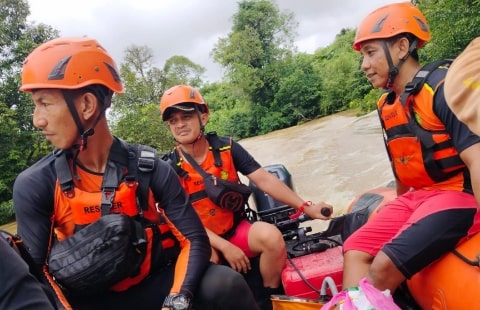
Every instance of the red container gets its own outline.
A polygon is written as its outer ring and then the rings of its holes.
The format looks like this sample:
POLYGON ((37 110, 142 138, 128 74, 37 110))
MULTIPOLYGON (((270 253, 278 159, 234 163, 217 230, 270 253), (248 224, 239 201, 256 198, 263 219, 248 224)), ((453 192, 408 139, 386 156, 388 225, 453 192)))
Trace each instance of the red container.
MULTIPOLYGON (((307 281, 320 292, 324 278, 328 276, 334 280, 338 291, 342 290, 343 263, 342 246, 329 249, 323 252, 310 254, 298 257, 292 259, 293 263, 297 268, 299 272, 295 269, 288 260, 282 274, 282 281, 286 295, 306 298, 317 299, 320 297, 318 292, 316 292, 308 286, 299 274, 300 272, 307 281)), ((327 289, 327 294, 332 295, 331 291, 327 289)))

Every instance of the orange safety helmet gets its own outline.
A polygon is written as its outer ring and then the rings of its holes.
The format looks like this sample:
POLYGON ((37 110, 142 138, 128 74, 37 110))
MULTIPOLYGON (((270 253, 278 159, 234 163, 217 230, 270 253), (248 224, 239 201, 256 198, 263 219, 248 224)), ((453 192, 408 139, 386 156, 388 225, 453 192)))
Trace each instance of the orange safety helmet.
POLYGON ((430 34, 428 25, 426 19, 421 11, 413 4, 409 2, 402 2, 383 6, 370 13, 360 24, 357 30, 353 45, 353 48, 359 52, 362 42, 374 39, 384 39, 392 37, 402 33, 410 33, 418 38, 417 48, 421 48, 430 38, 430 34))
POLYGON ((117 67, 114 61, 104 48, 94 39, 82 37, 83 38, 57 38, 44 43, 31 52, 24 62, 22 73, 22 84, 19 90, 29 92, 35 89, 47 88, 66 89, 78 89, 89 85, 100 84, 117 93, 123 93, 123 88, 117 67))
POLYGON ((165 91, 160 100, 160 112, 161 112, 163 121, 167 120, 169 115, 169 111, 173 108, 185 111, 194 111, 196 107, 200 112, 209 114, 209 109, 203 98, 198 90, 188 85, 177 85, 172 87, 165 91))

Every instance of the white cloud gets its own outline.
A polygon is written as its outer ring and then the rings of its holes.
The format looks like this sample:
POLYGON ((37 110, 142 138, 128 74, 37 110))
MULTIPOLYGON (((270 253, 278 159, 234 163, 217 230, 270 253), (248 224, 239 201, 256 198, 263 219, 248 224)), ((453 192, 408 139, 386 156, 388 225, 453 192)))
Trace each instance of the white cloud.
MULTIPOLYGON (((206 79, 212 81, 221 78, 221 68, 210 58, 210 53, 220 37, 226 37, 231 30, 232 16, 238 9, 238 1, 224 0, 155 0, 29 0, 31 14, 29 20, 50 25, 60 31, 62 36, 87 36, 97 39, 119 63, 123 60, 125 49, 130 45, 146 45, 154 51, 157 66, 161 67, 168 58, 177 55, 182 55, 207 68, 206 79)), ((356 0, 333 1, 321 0, 275 0, 281 11, 289 10, 295 14, 295 18, 298 23, 296 44, 299 50, 310 53, 331 43, 342 28, 353 28, 372 10, 382 5, 397 1, 377 0, 362 1, 356 0)))

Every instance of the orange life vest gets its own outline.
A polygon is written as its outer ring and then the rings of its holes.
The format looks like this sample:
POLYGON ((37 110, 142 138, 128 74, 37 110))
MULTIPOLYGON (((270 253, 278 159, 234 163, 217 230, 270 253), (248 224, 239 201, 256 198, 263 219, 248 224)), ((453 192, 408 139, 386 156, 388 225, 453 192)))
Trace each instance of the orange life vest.
POLYGON ((465 166, 453 144, 450 136, 447 132, 444 125, 434 113, 434 94, 436 85, 430 85, 428 78, 431 72, 439 67, 440 63, 433 63, 419 71, 412 83, 407 84, 405 93, 394 98, 395 93, 383 94, 377 104, 378 111, 384 132, 384 137, 394 174, 402 183, 415 189, 424 188, 431 188, 463 190, 463 173, 465 166))
MULTIPOLYGON (((65 153, 56 158, 56 167, 58 178, 56 182, 54 216, 56 223, 55 233, 58 240, 62 241, 84 226, 94 222, 102 216, 102 212, 107 213, 122 213, 134 217, 140 217, 144 227, 147 242, 145 258, 140 267, 139 273, 135 276, 127 278, 115 284, 110 290, 117 291, 123 291, 140 282, 149 275, 151 268, 162 260, 168 260, 168 257, 158 257, 166 254, 165 249, 176 249, 177 243, 163 217, 157 210, 153 196, 149 190, 145 202, 141 207, 137 204, 138 188, 142 179, 123 174, 120 181, 113 181, 119 185, 110 187, 114 192, 106 192, 100 189, 105 186, 105 179, 108 175, 95 175, 80 169, 76 171, 79 181, 75 178, 69 178, 71 163, 69 165, 65 153), (103 210, 105 199, 110 200, 106 195, 112 195, 112 200, 108 204, 108 208, 103 210)), ((132 162, 137 163, 136 159, 130 159, 127 165, 132 168, 132 162)), ((124 173, 129 172, 126 168, 124 173)))
MULTIPOLYGON (((203 178, 195 168, 183 161, 180 155, 179 145, 174 152, 177 160, 176 166, 184 172, 179 173, 182 177, 180 178, 182 185, 190 197, 192 204, 205 227, 217 234, 222 236, 227 237, 245 215, 244 211, 236 212, 226 208, 221 208, 211 201, 206 194, 204 188, 203 178)), ((225 180, 233 182, 239 182, 237 171, 234 165, 231 150, 231 144, 218 145, 220 141, 218 137, 212 133, 206 134, 210 145, 205 161, 199 165, 208 173, 225 180)))

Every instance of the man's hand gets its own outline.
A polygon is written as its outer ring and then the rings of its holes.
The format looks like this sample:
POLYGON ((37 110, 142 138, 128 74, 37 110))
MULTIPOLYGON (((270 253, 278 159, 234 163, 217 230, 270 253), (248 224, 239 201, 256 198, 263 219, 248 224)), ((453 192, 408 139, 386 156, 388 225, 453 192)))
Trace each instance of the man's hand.
POLYGON ((251 268, 250 260, 240 248, 231 243, 230 243, 222 249, 222 254, 225 259, 229 264, 232 268, 238 272, 247 273, 251 268))
POLYGON ((304 213, 313 219, 319 219, 326 220, 330 219, 333 213, 333 206, 324 202, 319 202, 314 204, 307 206, 304 207, 304 213))

